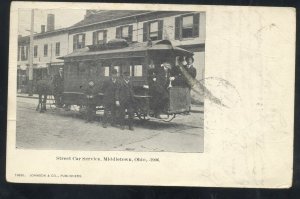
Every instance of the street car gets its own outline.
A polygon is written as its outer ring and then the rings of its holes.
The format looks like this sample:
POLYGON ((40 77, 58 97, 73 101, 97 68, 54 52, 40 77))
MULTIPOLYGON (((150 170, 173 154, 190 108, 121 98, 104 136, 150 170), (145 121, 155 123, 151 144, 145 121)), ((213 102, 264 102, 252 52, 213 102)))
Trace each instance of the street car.
MULTIPOLYGON (((96 107, 103 107, 103 93, 101 89, 104 81, 109 78, 113 69, 117 69, 119 77, 125 70, 129 72, 134 86, 135 110, 136 115, 140 120, 145 120, 152 116, 153 111, 151 108, 150 103, 153 96, 150 95, 148 87, 149 87, 148 78, 149 65, 155 63, 160 63, 166 61, 172 66, 176 66, 176 61, 179 56, 191 56, 193 53, 178 47, 173 46, 169 40, 162 40, 154 42, 150 41, 141 43, 137 42, 133 42, 129 43, 122 39, 115 39, 105 44, 97 45, 90 45, 82 49, 77 50, 65 56, 58 58, 64 60, 64 90, 62 100, 65 105, 72 105, 85 106, 86 98, 84 91, 85 86, 92 82, 97 92, 95 99, 96 107)), ((178 114, 189 112, 190 102, 190 95, 189 88, 183 87, 169 86, 166 90, 169 95, 169 100, 162 111, 164 115, 165 121, 170 121, 178 114)))

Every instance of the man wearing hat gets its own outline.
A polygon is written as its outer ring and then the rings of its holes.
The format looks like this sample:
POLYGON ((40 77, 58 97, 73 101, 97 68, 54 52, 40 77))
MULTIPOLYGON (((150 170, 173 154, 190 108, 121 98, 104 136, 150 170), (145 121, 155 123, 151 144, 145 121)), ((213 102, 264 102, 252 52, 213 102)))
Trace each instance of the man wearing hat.
POLYGON ((95 85, 94 81, 90 80, 90 82, 89 80, 85 89, 86 101, 86 108, 87 106, 86 115, 86 122, 93 122, 94 116, 95 116, 96 106, 95 97, 96 93, 95 89, 95 85))
POLYGON ((117 70, 115 69, 114 68, 111 72, 111 76, 108 80, 104 81, 102 89, 104 95, 103 100, 104 108, 103 127, 103 128, 107 128, 107 124, 109 119, 109 111, 111 114, 111 120, 110 122, 112 126, 114 126, 116 122, 116 105, 119 105, 119 99, 117 93, 118 86, 119 82, 117 78, 117 70))
POLYGON ((193 80, 195 80, 197 72, 195 67, 193 66, 194 60, 195 59, 191 56, 187 56, 189 57, 186 57, 187 65, 186 64, 185 69, 190 76, 185 78, 187 79, 187 84, 190 89, 191 89, 193 80), (193 79, 188 79, 191 78, 193 79))
POLYGON ((130 77, 130 73, 127 71, 125 72, 124 72, 122 77, 118 88, 118 94, 120 102, 120 108, 119 106, 120 116, 120 124, 122 129, 126 128, 125 127, 126 121, 125 122, 126 111, 127 109, 128 118, 128 122, 129 130, 133 130, 134 107, 134 94, 132 82, 130 77))

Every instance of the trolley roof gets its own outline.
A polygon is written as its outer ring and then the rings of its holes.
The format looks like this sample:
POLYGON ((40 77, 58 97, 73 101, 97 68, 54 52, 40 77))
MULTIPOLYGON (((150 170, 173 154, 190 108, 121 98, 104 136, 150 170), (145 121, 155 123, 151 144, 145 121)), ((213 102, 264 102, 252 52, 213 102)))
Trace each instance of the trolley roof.
POLYGON ((114 59, 118 58, 141 57, 145 57, 147 52, 159 53, 166 52, 170 52, 177 56, 189 56, 193 55, 193 53, 184 49, 177 47, 172 46, 172 43, 168 40, 159 40, 161 41, 152 42, 134 43, 128 44, 124 46, 111 48, 107 45, 105 49, 100 45, 94 46, 96 45, 91 45, 85 48, 77 50, 67 55, 66 55, 57 59, 70 60, 95 59, 114 59), (94 50, 98 47, 102 47, 102 50, 94 50))

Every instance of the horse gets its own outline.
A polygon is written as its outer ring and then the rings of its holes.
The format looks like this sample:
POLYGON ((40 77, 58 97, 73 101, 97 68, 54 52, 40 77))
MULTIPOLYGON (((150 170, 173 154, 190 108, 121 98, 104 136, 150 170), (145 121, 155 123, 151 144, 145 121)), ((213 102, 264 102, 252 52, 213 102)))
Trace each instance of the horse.
POLYGON ((42 79, 37 81, 36 87, 36 91, 39 97, 38 101, 38 105, 37 106, 36 111, 39 111, 40 109, 40 113, 42 113, 46 111, 46 107, 47 97, 48 95, 52 95, 53 93, 53 86, 52 79, 50 78, 45 78, 47 79, 42 79))

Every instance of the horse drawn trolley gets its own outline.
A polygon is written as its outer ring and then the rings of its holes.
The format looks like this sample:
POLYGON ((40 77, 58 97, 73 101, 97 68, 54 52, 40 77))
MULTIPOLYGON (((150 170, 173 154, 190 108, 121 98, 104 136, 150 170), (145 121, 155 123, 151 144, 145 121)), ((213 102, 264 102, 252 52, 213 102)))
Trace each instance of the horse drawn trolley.
MULTIPOLYGON (((92 82, 95 86, 97 93, 95 97, 96 106, 103 109, 103 94, 102 89, 103 83, 106 79, 110 78, 112 70, 117 69, 118 76, 122 75, 125 71, 129 72, 133 83, 135 103, 135 113, 138 118, 143 120, 148 119, 148 116, 153 116, 153 106, 154 96, 151 95, 151 86, 149 82, 149 73, 151 66, 159 67, 165 61, 172 67, 176 66, 176 61, 179 56, 191 56, 193 53, 178 47, 174 47, 169 40, 162 40, 157 42, 135 43, 128 43, 124 40, 117 39, 109 42, 103 45, 91 45, 86 48, 81 49, 60 58, 64 60, 64 91, 62 95, 62 102, 66 105, 77 105, 84 108, 86 101, 86 95, 84 91, 85 86, 92 82)), ((172 86, 171 82, 166 91, 168 95, 168 100, 162 111, 165 121, 170 121, 178 114, 189 112, 190 102, 190 93, 188 87, 180 86, 172 86)))

